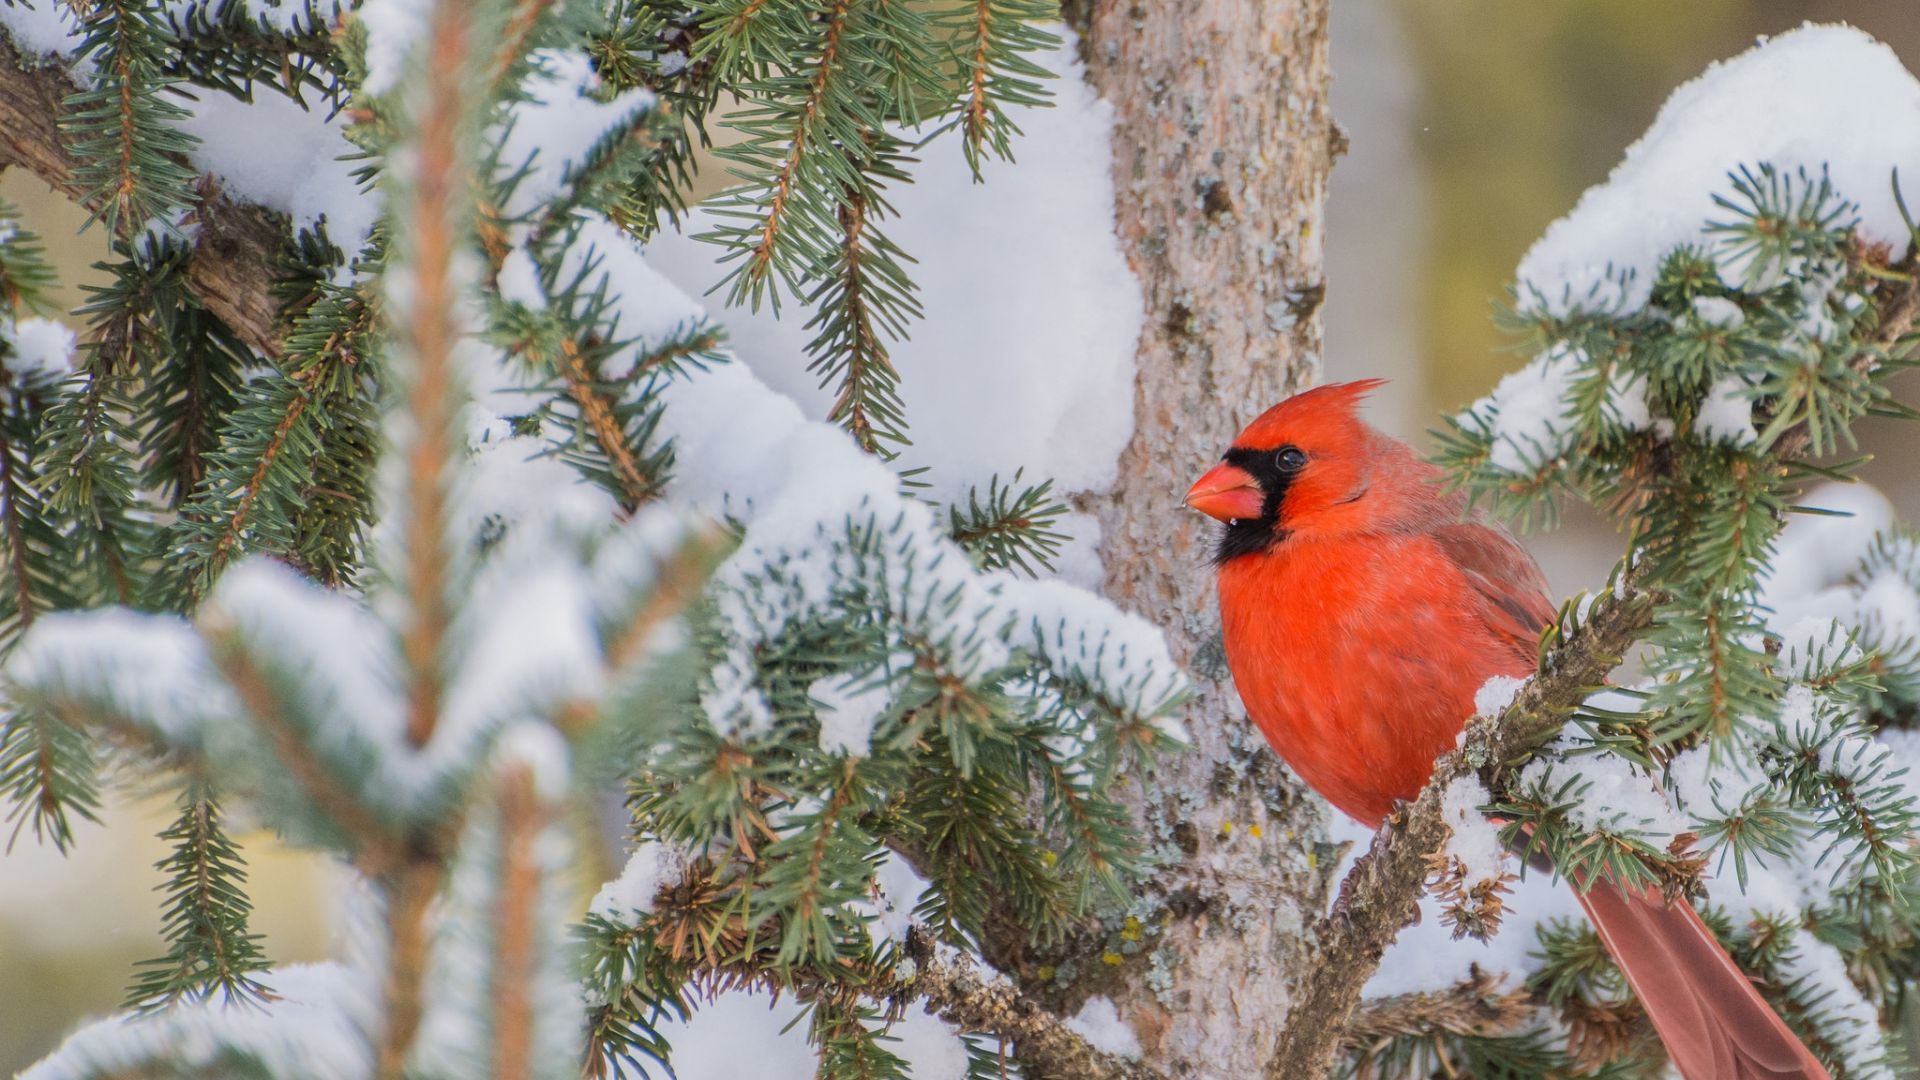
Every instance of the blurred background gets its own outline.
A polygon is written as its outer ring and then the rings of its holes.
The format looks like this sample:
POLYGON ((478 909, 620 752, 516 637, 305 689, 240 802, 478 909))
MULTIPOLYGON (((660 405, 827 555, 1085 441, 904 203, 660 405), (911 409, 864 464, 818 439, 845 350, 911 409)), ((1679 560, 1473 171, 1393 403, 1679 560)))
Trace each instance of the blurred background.
MULTIPOLYGON (((1333 0, 1334 109, 1353 147, 1335 169, 1328 228, 1327 377, 1386 376, 1394 381, 1373 406, 1372 419, 1395 434, 1420 442, 1439 416, 1481 395, 1524 358, 1509 351, 1490 319, 1525 248, 1590 185, 1604 178, 1672 89, 1711 63, 1805 20, 1852 22, 1890 44, 1911 69, 1920 70, 1920 4, 1905 0, 1333 0)), ((0 1075, 8 1075, 46 1052, 79 1020, 117 1006, 134 963, 160 952, 152 864, 164 851, 153 835, 172 813, 166 801, 131 799, 105 809, 111 828, 86 828, 68 857, 21 836, 0 864, 0 1075)), ((265 949, 279 962, 317 959, 327 954, 328 912, 341 875, 334 867, 280 850, 269 834, 244 836, 265 949)), ((100 245, 99 231, 78 232, 83 216, 23 172, 0 176, 0 190, 47 239, 64 274, 67 303, 78 303, 100 245)), ((1603 524, 1571 513, 1557 531, 1529 539, 1563 594, 1599 583, 1620 541, 1603 524)), ((1868 478, 1892 496, 1904 519, 1920 521, 1920 428, 1882 423, 1867 428, 1868 478)), ((1900 396, 1920 401, 1920 378, 1911 378, 1900 396)))
MULTIPOLYGON (((1920 4, 1900 0, 1332 0, 1333 110, 1352 147, 1333 172, 1327 233, 1326 378, 1389 377, 1370 414, 1377 425, 1419 445, 1442 416, 1487 393, 1500 376, 1525 362, 1492 322, 1523 252, 1592 185, 1604 179, 1675 87, 1767 35, 1790 30, 1805 21, 1852 23, 1890 45, 1910 70, 1920 71, 1920 4)), ((1564 595, 1598 584, 1621 549, 1618 536, 1576 505, 1552 533, 1528 538, 1557 593, 1564 595)), ((1863 450, 1876 456, 1861 474, 1890 495, 1904 520, 1920 519, 1920 427, 1870 420, 1862 429, 1863 450)), ((1909 372, 1894 387, 1904 401, 1920 399, 1920 378, 1909 372)))

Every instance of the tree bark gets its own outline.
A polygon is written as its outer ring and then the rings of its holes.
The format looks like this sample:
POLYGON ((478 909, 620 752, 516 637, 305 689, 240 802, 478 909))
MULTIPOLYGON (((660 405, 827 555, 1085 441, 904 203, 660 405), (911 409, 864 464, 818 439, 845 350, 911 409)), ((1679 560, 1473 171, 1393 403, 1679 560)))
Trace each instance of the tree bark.
MULTIPOLYGON (((212 178, 202 178, 202 201, 191 219, 198 227, 194 254, 187 267, 188 281, 199 301, 249 345, 270 357, 278 356, 282 345, 276 332, 278 305, 269 287, 276 276, 275 257, 285 247, 290 230, 284 218, 270 211, 223 196, 212 178)), ((92 209, 87 190, 75 180, 77 162, 58 130, 68 96, 79 91, 58 59, 25 55, 0 31, 0 169, 15 165, 28 169, 53 188, 92 209)))
POLYGON ((1060 1007, 1071 1013, 1076 995, 1107 994, 1139 1037, 1145 1059, 1172 1077, 1259 1076, 1288 1016, 1291 988, 1313 958, 1309 930, 1322 910, 1335 854, 1325 842, 1325 811, 1277 762, 1245 717, 1226 670, 1209 559, 1215 528, 1180 502, 1187 485, 1257 413, 1317 379, 1321 356, 1322 226, 1329 172, 1345 141, 1329 114, 1328 0, 1094 0, 1078 15, 1091 82, 1115 110, 1116 229, 1143 290, 1149 319, 1137 347, 1135 430, 1113 491, 1088 503, 1101 524, 1108 597, 1160 624, 1200 691, 1187 717, 1192 749, 1169 758, 1135 799, 1157 853, 1170 861, 1148 885, 1153 914, 1133 926, 1137 948, 1110 950, 1098 965, 1084 964, 1060 1007))

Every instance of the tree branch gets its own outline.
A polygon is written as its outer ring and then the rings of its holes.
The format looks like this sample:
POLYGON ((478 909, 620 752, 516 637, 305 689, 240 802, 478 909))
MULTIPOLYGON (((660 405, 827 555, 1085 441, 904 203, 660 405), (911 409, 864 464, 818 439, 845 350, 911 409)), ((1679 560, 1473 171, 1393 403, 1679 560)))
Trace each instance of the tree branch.
POLYGON ((1409 993, 1371 1000, 1358 1008, 1342 1040, 1343 1049, 1365 1054, 1399 1038, 1414 1036, 1482 1036, 1508 1034, 1520 1028, 1537 1010, 1531 994, 1525 989, 1502 990, 1499 979, 1475 965, 1467 979, 1439 991, 1409 993))
POLYGON ((924 931, 917 927, 908 936, 907 951, 915 965, 913 976, 894 985, 896 1001, 920 999, 929 1011, 963 1031, 986 1033, 1015 1043, 1016 1056, 1030 1075, 1054 1080, 1165 1080, 1164 1074, 1149 1064, 1102 1052, 1064 1024, 1059 1016, 1024 994, 1008 982, 984 979, 963 956, 941 957, 924 931))
POLYGON ((621 486, 623 508, 630 512, 649 500, 656 489, 655 479, 647 475, 613 412, 613 405, 597 385, 592 372, 587 367, 576 342, 571 336, 561 339, 559 358, 548 358, 554 370, 560 374, 570 395, 579 407, 582 418, 607 457, 621 486))
MULTIPOLYGON (((1630 572, 1618 589, 1597 599, 1583 627, 1543 657, 1539 670, 1500 718, 1475 720, 1464 733, 1458 750, 1441 758, 1417 801, 1387 822, 1345 880, 1333 913, 1320 921, 1314 938, 1323 946, 1299 990, 1277 1049, 1264 1071, 1268 1080, 1322 1076, 1349 1028, 1362 986, 1378 967, 1385 950, 1412 917, 1424 887, 1426 855, 1441 849, 1449 833, 1439 815, 1440 796, 1453 780, 1477 770, 1496 799, 1505 791, 1506 774, 1559 732, 1564 714, 1579 703, 1618 664, 1618 657, 1653 623, 1658 596, 1638 589, 1630 572)), ((1882 351, 1896 350, 1920 319, 1920 278, 1909 259, 1909 276, 1878 299, 1879 321, 1871 342, 1882 351)), ((1804 423, 1783 435, 1771 453, 1783 463, 1807 454, 1812 440, 1804 423)))
MULTIPOLYGON (((660 925, 629 932, 652 935, 656 941, 678 939, 669 950, 708 993, 754 985, 776 993, 793 992, 802 1000, 830 999, 844 1006, 859 997, 884 1010, 889 1021, 897 1019, 915 1002, 962 1032, 986 1035, 1012 1044, 1012 1055, 1035 1080, 1172 1080, 1169 1074, 1151 1064, 1102 1052, 1065 1024, 1057 1013, 1007 980, 982 975, 968 955, 939 948, 932 934, 918 923, 909 929, 904 946, 905 960, 886 969, 852 963, 841 976, 831 977, 797 967, 786 973, 791 980, 775 977, 756 947, 725 932, 715 937, 710 923, 664 931, 660 925)), ((682 904, 674 895, 684 884, 666 886, 657 898, 662 911, 682 904)), ((772 924, 759 929, 765 940, 778 940, 781 928, 772 924)), ((590 1060, 588 1076, 604 1075, 590 1060)))
POLYGON ((424 987, 430 949, 429 912, 440 886, 442 868, 437 858, 429 855, 414 855, 391 877, 382 882, 386 895, 388 939, 382 1002, 385 1022, 378 1041, 375 1072, 379 1080, 401 1080, 406 1074, 407 1059, 425 1012, 424 987))
POLYGON ((407 844, 316 759, 303 732, 284 714, 266 676, 242 644, 223 614, 216 609, 202 615, 201 629, 218 670, 234 690, 261 737, 284 770, 288 779, 323 816, 353 842, 352 860, 370 878, 388 873, 401 859, 407 844))
POLYGON ((1620 589, 1598 597, 1580 629, 1547 653, 1537 673, 1499 718, 1481 718, 1469 725, 1457 750, 1442 757, 1418 800, 1387 821, 1343 883, 1334 912, 1321 920, 1313 936, 1321 946, 1299 989, 1279 1043, 1264 1072, 1268 1080, 1293 1080, 1324 1075, 1347 1030, 1363 985, 1378 967, 1386 948, 1413 918, 1426 875, 1426 857, 1444 846, 1449 833, 1440 813, 1442 794, 1454 780, 1477 771, 1497 798, 1510 771, 1559 732, 1563 716, 1589 694, 1617 665, 1621 656, 1653 622, 1656 596, 1633 587, 1630 576, 1620 589))
POLYGON ((493 916, 495 970, 489 983, 493 1013, 492 1031, 494 1076, 499 1080, 532 1075, 537 1007, 533 994, 538 978, 541 865, 536 852, 544 813, 532 769, 523 763, 504 771, 497 796, 501 838, 498 899, 493 916))
MULTIPOLYGON (((275 331, 280 306, 271 293, 276 257, 289 237, 288 222, 280 214, 221 195, 212 178, 201 179, 202 199, 191 220, 199 226, 194 254, 187 268, 188 284, 200 301, 251 347, 272 358, 281 354, 281 343, 275 331)), ((76 202, 86 202, 87 189, 75 179, 79 161, 68 149, 59 132, 66 98, 79 90, 56 58, 25 55, 0 31, 0 167, 21 166, 76 202)))

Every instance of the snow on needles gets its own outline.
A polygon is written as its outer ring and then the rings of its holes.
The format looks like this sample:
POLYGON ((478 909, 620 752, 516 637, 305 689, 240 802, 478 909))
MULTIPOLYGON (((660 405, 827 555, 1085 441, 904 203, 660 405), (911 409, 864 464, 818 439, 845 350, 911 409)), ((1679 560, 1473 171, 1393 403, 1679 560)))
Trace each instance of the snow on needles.
POLYGON ((77 46, 78 19, 69 5, 48 0, 34 0, 30 5, 24 2, 0 3, 0 25, 16 45, 29 54, 40 55, 67 55, 77 46))
POLYGON ((1501 675, 1496 675, 1488 678, 1476 692, 1474 702, 1476 716, 1487 717, 1498 716, 1509 707, 1525 684, 1527 680, 1501 675))
MULTIPOLYGON (((1008 662, 1011 647, 1037 648, 1061 674, 1086 680, 1110 700, 1147 709, 1185 686, 1158 630, 1096 596, 1057 582, 1040 583, 979 573, 946 535, 926 502, 901 495, 896 475, 835 427, 806 419, 790 398, 771 389, 745 364, 728 363, 678 376, 663 387, 662 434, 674 440, 676 468, 667 490, 673 501, 740 520, 747 526, 740 548, 716 573, 717 612, 730 647, 703 696, 704 711, 727 734, 750 737, 768 729, 772 713, 753 682, 753 644, 777 635, 794 622, 831 614, 850 587, 865 590, 889 609, 889 628, 931 644, 959 678, 982 678, 1008 662)), ((561 259, 563 276, 591 264, 620 285, 615 300, 621 334, 636 351, 706 317, 697 303, 656 272, 628 236, 600 217, 583 218, 561 259)))
MULTIPOLYGON (((672 1063, 675 1080, 736 1080, 747 1075, 759 1080, 813 1080, 818 1064, 814 1049, 807 1044, 804 1006, 788 995, 776 1000, 758 990, 723 993, 704 1003, 685 1020, 664 1017, 659 1029, 673 1048, 672 1063)), ((895 1040, 887 1048, 907 1060, 907 1074, 918 1080, 967 1080, 967 1051, 945 1023, 916 1006, 888 1030, 895 1040)))
POLYGON ((73 370, 73 354, 77 341, 75 332, 62 323, 41 317, 30 317, 11 324, 0 322, 0 364, 28 385, 49 384, 67 377, 73 370))
MULTIPOLYGON (((1562 317, 1577 309, 1628 315, 1646 307, 1662 260, 1677 248, 1694 246, 1719 259, 1724 277, 1735 281, 1757 268, 1733 264, 1747 255, 1709 227, 1733 216, 1714 201, 1731 190, 1730 173, 1744 167, 1770 166, 1783 175, 1827 175, 1841 196, 1858 204, 1860 236, 1889 246, 1895 259, 1905 251, 1909 236, 1893 196, 1893 175, 1920 176, 1920 85, 1887 47, 1851 27, 1807 25, 1714 66, 1673 93, 1655 121, 1603 183, 1595 186, 1528 251, 1517 270, 1520 307, 1562 317)), ((1539 355, 1458 418, 1463 427, 1489 439, 1491 468, 1526 476, 1551 467, 1577 436, 1577 419, 1571 395, 1576 375, 1592 366, 1581 350, 1561 346, 1539 355)), ((1693 437, 1738 446, 1754 442, 1750 387, 1729 376, 1714 385, 1701 403, 1693 437)), ((1649 415, 1644 383, 1615 374, 1608 388, 1605 415, 1624 428, 1673 434, 1671 419, 1649 415)), ((1744 316, 1725 298, 1709 297, 1673 317, 1708 329, 1736 327, 1744 316)), ((1831 328, 1815 301, 1802 332, 1815 343, 1831 328)), ((1920 188, 1909 188, 1911 201, 1920 201, 1920 188)))
POLYGON ((1760 602, 1774 613, 1768 620, 1769 631, 1782 636, 1790 645, 1804 643, 1809 635, 1800 628, 1813 629, 1820 620, 1851 620, 1859 611, 1858 598, 1847 580, 1866 558, 1877 536, 1894 524, 1894 508, 1884 495, 1867 484, 1826 483, 1798 498, 1798 504, 1830 513, 1792 515, 1779 535, 1761 581, 1760 602))
POLYGON ((1096 1050, 1128 1059, 1138 1059, 1142 1052, 1137 1036, 1119 1015, 1115 1003, 1105 996, 1095 995, 1086 1000, 1077 1014, 1066 1020, 1066 1026, 1082 1036, 1096 1050))
MULTIPOLYGON (((1462 418, 1470 425, 1491 438, 1490 465, 1512 474, 1529 474, 1548 466, 1573 446, 1579 424, 1567 392, 1575 376, 1590 361, 1584 349, 1555 347, 1502 379, 1491 394, 1462 418)), ((1644 378, 1623 377, 1617 372, 1610 381, 1604 407, 1611 422, 1628 430, 1645 430, 1657 424, 1648 411, 1644 378)))
MULTIPOLYGON (((301 104, 263 83, 250 102, 206 87, 176 100, 189 113, 177 126, 200 142, 188 155, 197 167, 218 179, 227 195, 287 214, 298 228, 311 228, 324 219, 329 239, 351 259, 362 249, 383 207, 379 191, 363 191, 353 175, 359 150, 346 140, 344 114, 330 112, 319 103, 301 104)), ((37 0, 30 9, 25 3, 0 4, 0 26, 20 46, 34 54, 72 57, 82 39, 68 4, 37 0)), ((338 0, 309 4, 295 0, 252 0, 241 5, 257 25, 284 32, 295 30, 317 15, 322 22, 340 12, 338 0)), ((206 12, 206 5, 195 0, 167 4, 178 30, 206 12)), ((70 73, 80 83, 90 79, 91 63, 74 64, 70 73)))
POLYGON ((870 675, 836 674, 817 679, 809 686, 808 693, 818 707, 816 711, 820 723, 819 744, 823 752, 850 757, 865 757, 869 753, 874 725, 884 712, 892 697, 891 689, 883 678, 870 675))
POLYGON ((185 1002, 160 1011, 124 1013, 84 1026, 39 1064, 21 1073, 18 1080, 80 1080, 107 1075, 156 1075, 170 1070, 154 1069, 156 1063, 176 1063, 184 1075, 226 1075, 229 1070, 260 1072, 283 1080, 360 1080, 373 1074, 372 1048, 365 1035, 378 1022, 363 974, 335 964, 280 967, 261 978, 272 992, 265 1000, 238 1007, 223 999, 185 1002))
MULTIPOLYGON (((1013 628, 1014 642, 1048 659, 1051 665, 1093 685, 1119 689, 1118 700, 1137 713, 1150 713, 1182 691, 1186 684, 1159 630, 1140 616, 1116 610, 1101 597, 1063 581, 1024 579, 1008 573, 998 576, 1001 595, 1016 604, 1022 618, 1013 628)), ((1162 735, 1184 742, 1189 736, 1178 718, 1160 714, 1153 722, 1162 735)))
POLYGON ((655 97, 644 89, 629 90, 604 103, 591 94, 601 83, 590 58, 580 50, 538 50, 534 52, 535 71, 524 83, 528 99, 513 106, 499 150, 499 170, 506 175, 520 174, 503 212, 508 219, 521 218, 546 205, 560 192, 566 179, 608 135, 651 108, 655 97))
POLYGON ((71 694, 119 717, 145 718, 167 738, 192 741, 196 728, 215 720, 239 717, 242 706, 216 677, 202 638, 188 624, 174 617, 112 608, 85 612, 52 612, 41 616, 8 658, 5 669, 8 681, 17 687, 71 694), (100 677, 111 670, 113 678, 100 677))
POLYGON ((329 114, 321 102, 304 106, 279 93, 263 89, 249 103, 215 91, 201 90, 196 99, 184 103, 191 115, 177 125, 200 140, 190 156, 198 167, 220 180, 227 194, 288 214, 297 228, 312 228, 324 220, 329 240, 353 259, 365 243, 383 206, 379 192, 363 191, 353 175, 358 163, 347 158, 360 152, 344 137, 345 114, 329 114))
POLYGON ((1579 350, 1554 350, 1502 378, 1489 399, 1492 420, 1486 431, 1492 440, 1491 465, 1504 471, 1519 474, 1536 471, 1566 451, 1576 434, 1575 421, 1564 398, 1569 381, 1585 360, 1579 350))
POLYGON ((1558 314, 1570 305, 1618 302, 1632 309, 1644 305, 1660 261, 1675 247, 1702 242, 1703 224, 1727 216, 1712 200, 1727 187, 1727 173, 1741 166, 1770 163, 1786 173, 1802 167, 1816 177, 1824 167, 1842 195, 1859 204, 1863 234, 1891 246, 1895 259, 1905 252, 1909 237, 1893 196, 1892 173, 1899 168, 1911 204, 1920 200, 1914 177, 1920 177, 1920 82, 1907 72, 1891 49, 1852 27, 1809 25, 1767 41, 1710 69, 1672 94, 1649 130, 1628 151, 1607 181, 1588 190, 1571 213, 1554 223, 1522 259, 1518 274, 1524 302, 1540 302, 1558 314), (1623 270, 1633 274, 1624 285, 1615 276, 1623 270))
POLYGON ((677 884, 684 876, 688 861, 685 853, 669 844, 659 841, 645 841, 634 849, 619 876, 603 885, 594 896, 589 906, 590 913, 618 923, 632 923, 655 909, 656 898, 661 890, 677 884))
POLYGON ((1752 418, 1754 392, 1743 379, 1736 375, 1726 375, 1715 381, 1702 401, 1696 418, 1694 431, 1701 438, 1737 446, 1752 444, 1757 437, 1752 418))
MULTIPOLYGON (((1054 97, 1050 108, 1008 107, 1022 133, 1013 140, 1016 163, 988 165, 985 183, 976 184, 955 142, 937 139, 909 171, 913 182, 889 189, 887 201, 899 211, 880 225, 916 262, 912 269, 926 317, 910 327, 911 338, 891 345, 914 444, 903 452, 908 464, 930 466, 935 495, 949 500, 994 473, 1054 478, 1063 491, 1100 490, 1112 485, 1118 453, 1132 435, 1134 346, 1144 318, 1143 300, 1112 227, 1111 110, 1084 82, 1071 30, 1048 27, 1066 40, 1059 49, 1033 58, 1058 76, 1044 84, 1054 97)), ((716 294, 714 316, 727 327, 743 361, 767 384, 799 403, 810 419, 824 418, 833 398, 801 363, 809 313, 797 303, 779 313, 720 309, 716 294)), ((666 230, 647 247, 648 262, 696 297, 720 280, 722 248, 693 239, 712 219, 696 212, 681 236, 666 230)))
POLYGON ((383 95, 397 86, 411 52, 426 33, 429 5, 418 0, 366 0, 358 10, 357 17, 367 30, 365 57, 367 70, 361 90, 368 95, 383 95))
POLYGON ((1442 796, 1441 815, 1451 834, 1446 847, 1447 853, 1458 860, 1464 872, 1464 885, 1468 888, 1482 881, 1499 881, 1505 869, 1506 850, 1500 839, 1498 828, 1479 808, 1494 801, 1478 776, 1469 774, 1457 778, 1448 785, 1442 796))

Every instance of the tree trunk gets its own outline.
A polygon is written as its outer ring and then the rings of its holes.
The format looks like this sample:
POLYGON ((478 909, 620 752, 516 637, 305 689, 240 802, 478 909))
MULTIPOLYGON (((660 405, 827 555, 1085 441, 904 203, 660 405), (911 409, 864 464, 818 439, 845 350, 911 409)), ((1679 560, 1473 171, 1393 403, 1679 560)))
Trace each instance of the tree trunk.
POLYGON ((1187 720, 1194 746, 1166 762, 1137 805, 1159 852, 1173 861, 1150 884, 1154 915, 1133 929, 1139 950, 1102 956, 1109 971, 1079 974, 1080 992, 1111 996, 1139 1038, 1146 1058, 1171 1076, 1259 1076, 1288 1012, 1290 986, 1313 954, 1307 931, 1321 910, 1334 857, 1325 840, 1324 811, 1279 764, 1246 719, 1225 667, 1209 557, 1215 527, 1180 504, 1190 480, 1218 458, 1240 427, 1268 406, 1315 381, 1321 359, 1322 225, 1329 172, 1345 141, 1329 114, 1328 0, 1095 0, 1079 21, 1092 84, 1115 108, 1116 228, 1142 286, 1149 319, 1138 345, 1134 436, 1121 458, 1118 486, 1089 506, 1102 523, 1107 596, 1160 624, 1199 688, 1187 720))

